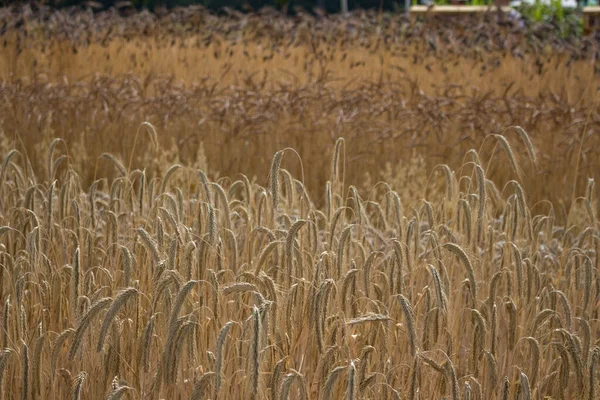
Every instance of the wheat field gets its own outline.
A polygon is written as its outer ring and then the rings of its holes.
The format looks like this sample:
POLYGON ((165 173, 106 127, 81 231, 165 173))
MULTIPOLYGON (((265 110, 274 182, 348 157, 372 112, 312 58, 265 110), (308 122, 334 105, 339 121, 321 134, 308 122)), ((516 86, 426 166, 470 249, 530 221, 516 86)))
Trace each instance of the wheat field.
POLYGON ((534 26, 524 33, 497 22, 442 26, 432 31, 425 22, 410 27, 404 19, 358 12, 347 18, 286 17, 272 14, 214 16, 196 8, 180 9, 161 19, 142 12, 131 17, 2 8, 4 51, 0 56, 0 400, 57 399, 517 399, 599 399, 600 325, 600 234, 597 180, 600 176, 597 42, 590 38, 570 42, 534 26), (420 58, 433 41, 440 46, 420 60, 393 68, 394 50, 420 58), (183 47, 203 37, 207 45, 174 52, 173 39, 183 47), (506 34, 505 43, 480 36, 486 31, 506 34), (341 28, 359 32, 347 41, 338 42, 341 28), (399 29, 409 45, 391 46, 399 29), (378 42, 382 49, 357 59, 378 42), (204 30, 190 28, 189 20, 197 21, 204 30))

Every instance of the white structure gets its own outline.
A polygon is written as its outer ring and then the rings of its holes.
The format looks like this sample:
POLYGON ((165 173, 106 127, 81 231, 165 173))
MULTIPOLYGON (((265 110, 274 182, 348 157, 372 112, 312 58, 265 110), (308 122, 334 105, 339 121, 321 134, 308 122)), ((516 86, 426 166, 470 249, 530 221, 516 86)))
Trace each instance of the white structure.
MULTIPOLYGON (((562 7, 565 8, 576 8, 577 6, 577 1, 575 0, 562 0, 562 7)), ((511 2, 511 6, 518 6, 524 3, 525 4, 535 5, 535 0, 516 0, 511 2)), ((550 5, 552 1, 548 0, 539 0, 541 4, 550 5)))

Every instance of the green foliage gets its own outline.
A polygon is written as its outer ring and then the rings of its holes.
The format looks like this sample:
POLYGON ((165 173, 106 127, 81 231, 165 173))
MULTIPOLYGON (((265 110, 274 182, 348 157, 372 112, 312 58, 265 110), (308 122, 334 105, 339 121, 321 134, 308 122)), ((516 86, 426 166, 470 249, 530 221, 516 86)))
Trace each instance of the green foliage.
POLYGON ((551 0, 551 5, 555 10, 556 14, 555 14, 558 21, 563 21, 564 19, 564 10, 562 6, 562 1, 560 0, 551 0))
POLYGON ((573 35, 581 36, 582 32, 582 20, 579 10, 575 9, 565 9, 562 5, 562 0, 550 0, 550 4, 543 4, 537 0, 533 5, 527 4, 522 4, 516 9, 525 19, 533 23, 544 23, 553 25, 560 30, 562 37, 567 37, 573 35))
POLYGON ((559 23, 565 20, 565 14, 561 0, 550 0, 550 4, 542 4, 540 0, 536 0, 533 5, 522 3, 517 9, 521 14, 521 15, 530 20, 536 22, 554 22, 559 23))

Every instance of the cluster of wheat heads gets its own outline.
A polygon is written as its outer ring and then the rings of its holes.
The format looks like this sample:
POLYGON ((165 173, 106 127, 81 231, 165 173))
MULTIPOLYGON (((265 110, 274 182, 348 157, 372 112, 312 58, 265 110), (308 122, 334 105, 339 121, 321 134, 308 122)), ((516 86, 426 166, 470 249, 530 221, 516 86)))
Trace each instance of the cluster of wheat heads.
MULTIPOLYGON (((120 175, 114 181, 98 180, 84 189, 72 167, 59 174, 61 140, 54 140, 47 150, 47 176, 35 176, 26 157, 14 149, 4 157, 0 172, 0 386, 2 399, 126 398, 387 399, 469 399, 596 398, 599 351, 597 346, 600 287, 598 248, 600 243, 594 182, 590 180, 584 196, 573 202, 585 212, 574 212, 565 226, 558 226, 551 203, 530 205, 517 179, 498 189, 485 175, 491 160, 482 161, 476 150, 469 151, 458 172, 440 164, 445 180, 443 200, 407 204, 385 183, 379 183, 370 194, 362 194, 344 182, 345 151, 343 138, 336 141, 330 180, 323 189, 325 207, 316 208, 303 184, 283 167, 297 156, 290 148, 275 153, 265 188, 245 178, 210 180, 203 172, 175 164, 162 176, 149 176, 145 170, 131 170, 114 156, 106 154, 120 175)), ((510 142, 497 135, 497 143, 514 159, 510 142)), ((532 162, 536 161, 535 150, 527 145, 532 162)), ((521 132, 522 143, 530 145, 526 132, 521 132)))

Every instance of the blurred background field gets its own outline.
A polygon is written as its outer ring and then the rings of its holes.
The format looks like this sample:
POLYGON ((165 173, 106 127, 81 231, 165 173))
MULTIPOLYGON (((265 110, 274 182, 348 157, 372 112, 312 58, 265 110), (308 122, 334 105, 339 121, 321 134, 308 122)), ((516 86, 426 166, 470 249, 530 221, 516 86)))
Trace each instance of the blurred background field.
MULTIPOLYGON (((570 201, 570 193, 561 189, 574 184, 575 155, 581 140, 586 141, 578 183, 584 184, 585 175, 597 177, 600 170, 597 94, 600 82, 599 44, 595 36, 563 35, 552 23, 513 19, 497 14, 454 20, 420 20, 412 25, 406 15, 358 10, 347 16, 320 16, 301 11, 288 18, 272 8, 256 14, 243 14, 230 8, 218 16, 200 8, 178 8, 160 17, 147 11, 124 15, 114 8, 96 14, 77 8, 58 10, 26 7, 1 10, 3 50, 0 54, 1 100, 0 121, 5 150, 15 144, 28 154, 35 170, 48 142, 59 136, 65 139, 70 150, 69 162, 78 164, 85 183, 114 173, 111 165, 97 159, 104 151, 132 161, 134 168, 153 161, 157 168, 166 168, 164 162, 201 163, 211 176, 232 176, 243 171, 250 176, 263 177, 275 150, 290 146, 297 150, 306 164, 319 167, 306 177, 308 188, 322 188, 327 178, 324 167, 336 138, 346 137, 348 149, 347 181, 362 187, 383 178, 384 170, 400 176, 407 173, 409 164, 417 162, 430 168, 442 162, 458 168, 467 149, 481 146, 487 135, 501 133, 507 126, 520 125, 529 133, 540 152, 540 168, 526 171, 525 184, 534 202, 547 197, 557 204, 570 201), (142 148, 131 157, 134 135, 144 120, 155 125, 163 149, 160 162, 149 148, 142 148)), ((491 166, 490 175, 499 185, 511 178, 503 160, 491 166)), ((489 141, 480 150, 485 153, 494 151, 489 141)))

